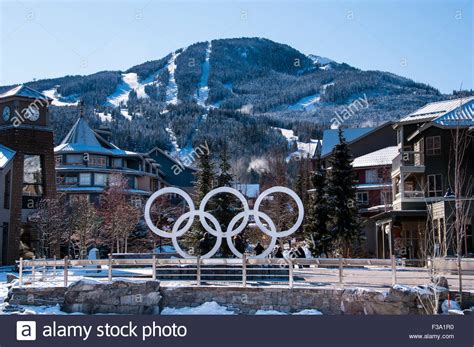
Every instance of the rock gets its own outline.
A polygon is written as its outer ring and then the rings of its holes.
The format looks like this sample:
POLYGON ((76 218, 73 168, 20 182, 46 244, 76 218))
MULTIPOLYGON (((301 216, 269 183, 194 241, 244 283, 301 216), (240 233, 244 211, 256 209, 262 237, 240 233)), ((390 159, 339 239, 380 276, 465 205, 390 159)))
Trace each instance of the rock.
POLYGON ((159 281, 131 281, 118 279, 111 282, 102 282, 87 280, 81 280, 74 283, 67 289, 62 310, 69 313, 78 312, 89 314, 102 313, 131 314, 159 314, 159 304, 161 300, 159 281))
POLYGON ((9 273, 6 275, 7 283, 11 283, 19 278, 18 276, 14 274, 9 273))

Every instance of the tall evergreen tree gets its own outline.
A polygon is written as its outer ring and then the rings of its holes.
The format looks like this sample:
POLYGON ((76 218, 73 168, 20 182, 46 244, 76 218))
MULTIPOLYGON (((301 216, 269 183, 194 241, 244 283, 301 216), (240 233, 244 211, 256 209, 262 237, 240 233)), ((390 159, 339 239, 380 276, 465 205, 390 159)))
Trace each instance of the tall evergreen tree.
MULTIPOLYGON (((205 152, 198 157, 198 169, 195 174, 196 179, 195 188, 196 195, 195 200, 195 205, 198 206, 206 194, 214 188, 215 179, 214 164, 212 160, 211 153, 205 152)), ((186 233, 183 238, 183 242, 186 247, 194 250, 194 253, 198 255, 206 252, 200 249, 200 244, 206 232, 204 228, 201 224, 199 218, 195 217, 193 225, 190 232, 186 233)), ((210 201, 206 207, 207 210, 212 210, 212 201, 210 201)))
POLYGON ((356 199, 356 192, 354 184, 355 177, 352 168, 352 158, 341 128, 339 128, 339 142, 335 147, 332 154, 328 171, 327 197, 329 210, 329 218, 330 229, 335 237, 335 248, 344 256, 349 256, 354 246, 360 243, 360 225, 358 219, 358 209, 356 199))
POLYGON ((323 253, 328 254, 331 250, 331 246, 333 239, 332 233, 328 230, 329 212, 326 189, 326 179, 325 170, 322 168, 320 156, 317 156, 315 171, 311 175, 311 182, 312 190, 309 199, 305 222, 303 228, 306 242, 313 256, 319 256, 323 253))
MULTIPOLYGON (((215 207, 212 213, 217 219, 223 231, 225 232, 233 217, 241 210, 239 207, 241 202, 231 194, 224 193, 226 194, 217 194, 215 197, 215 207)), ((232 173, 230 172, 231 166, 229 162, 228 154, 226 145, 224 144, 220 153, 220 158, 218 173, 216 178, 217 186, 220 187, 232 187, 234 180, 232 173)), ((224 256, 229 256, 232 254, 226 243, 222 243, 221 250, 224 256)))

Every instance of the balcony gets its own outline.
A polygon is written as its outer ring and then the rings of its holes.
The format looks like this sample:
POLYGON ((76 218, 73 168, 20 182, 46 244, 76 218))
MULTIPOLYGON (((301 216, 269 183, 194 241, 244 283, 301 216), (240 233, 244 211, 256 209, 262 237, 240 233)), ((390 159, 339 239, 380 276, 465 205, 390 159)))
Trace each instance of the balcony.
POLYGON ((401 171, 399 172, 416 173, 422 173, 425 171, 424 158, 424 153, 416 151, 401 151, 397 156, 392 163, 392 172, 401 171))

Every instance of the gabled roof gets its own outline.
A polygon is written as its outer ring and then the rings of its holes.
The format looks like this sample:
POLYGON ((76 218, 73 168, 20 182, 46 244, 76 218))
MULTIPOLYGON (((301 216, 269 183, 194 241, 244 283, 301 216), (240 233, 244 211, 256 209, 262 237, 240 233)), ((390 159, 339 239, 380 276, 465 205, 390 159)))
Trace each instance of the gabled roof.
POLYGON ((444 126, 474 126, 474 97, 466 102, 460 101, 458 107, 455 109, 440 116, 433 120, 434 123, 444 126))
POLYGON ((352 165, 354 168, 358 168, 378 166, 391 165, 393 160, 398 154, 398 146, 390 146, 356 158, 353 161, 352 165))
POLYGON ((27 86, 23 85, 19 85, 19 86, 13 88, 1 94, 0 93, 0 98, 3 98, 15 96, 23 97, 33 99, 37 99, 51 101, 53 100, 40 92, 33 89, 27 86))
MULTIPOLYGON (((323 136, 321 153, 321 157, 331 154, 333 149, 339 142, 338 129, 329 129, 324 131, 323 136)), ((343 128, 343 134, 347 142, 350 142, 359 138, 366 134, 375 129, 376 128, 343 128)))
POLYGON ((7 165, 13 158, 15 156, 16 152, 9 148, 0 144, 0 169, 4 169, 7 165))
POLYGON ((461 98, 430 103, 429 103, 405 117, 400 120, 399 123, 416 123, 424 121, 430 121, 446 115, 457 108, 461 107, 465 104, 474 100, 474 97, 470 97, 466 98, 461 98))
POLYGON ((59 145, 54 148, 55 152, 61 152, 82 153, 87 152, 99 154, 123 156, 128 155, 134 156, 139 154, 134 152, 124 151, 113 144, 107 141, 94 131, 90 127, 83 117, 80 117, 73 126, 69 132, 59 145))

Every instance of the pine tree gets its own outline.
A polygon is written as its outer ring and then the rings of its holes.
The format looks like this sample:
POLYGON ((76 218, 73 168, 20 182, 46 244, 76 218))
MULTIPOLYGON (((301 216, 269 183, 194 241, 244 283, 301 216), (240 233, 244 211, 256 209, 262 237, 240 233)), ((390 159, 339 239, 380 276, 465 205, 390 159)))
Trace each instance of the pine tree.
MULTIPOLYGON (((211 153, 205 152, 198 157, 198 169, 195 175, 196 179, 195 188, 196 195, 195 200, 195 205, 199 206, 205 195, 213 189, 215 182, 214 164, 212 160, 211 153)), ((198 217, 196 217, 190 232, 186 233, 183 238, 183 242, 186 247, 193 250, 195 255, 203 253, 199 246, 201 240, 206 232, 198 217)), ((212 201, 210 201, 206 206, 206 210, 212 210, 213 208, 212 201)), ((212 226, 209 220, 208 222, 212 226)))
MULTIPOLYGON (((215 207, 212 212, 219 222, 221 229, 225 232, 233 217, 241 210, 240 206, 241 202, 232 195, 226 193, 216 195, 215 200, 215 207)), ((232 187, 234 182, 234 178, 230 171, 231 167, 229 163, 228 155, 226 146, 223 145, 220 157, 219 172, 217 176, 217 187, 232 187)), ((221 250, 224 257, 230 256, 232 254, 226 243, 222 243, 221 250)))
POLYGON ((358 209, 356 199, 356 193, 354 185, 354 174, 352 170, 352 158, 341 128, 339 130, 339 144, 336 145, 333 151, 328 171, 328 177, 327 194, 330 222, 330 231, 335 235, 335 246, 340 253, 344 256, 349 256, 352 247, 360 243, 360 225, 358 219, 358 209))
POLYGON ((327 254, 331 251, 332 235, 328 229, 329 211, 326 190, 326 178, 325 171, 321 165, 321 159, 318 155, 316 162, 316 166, 315 170, 311 175, 311 183, 312 189, 309 198, 308 206, 305 210, 307 211, 306 216, 305 223, 303 227, 306 242, 313 256, 319 256, 323 253, 327 254))

